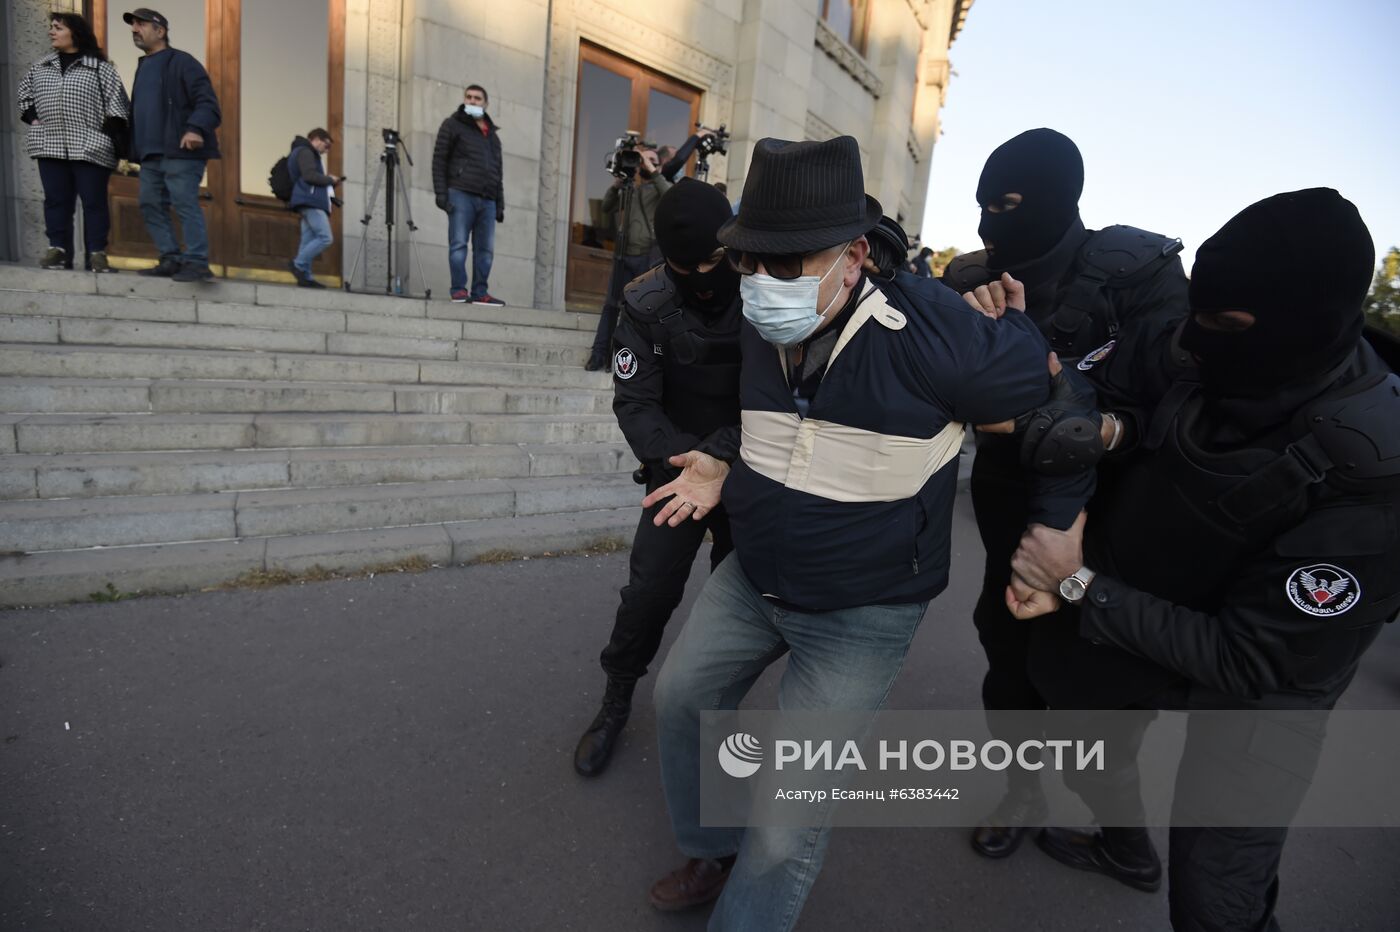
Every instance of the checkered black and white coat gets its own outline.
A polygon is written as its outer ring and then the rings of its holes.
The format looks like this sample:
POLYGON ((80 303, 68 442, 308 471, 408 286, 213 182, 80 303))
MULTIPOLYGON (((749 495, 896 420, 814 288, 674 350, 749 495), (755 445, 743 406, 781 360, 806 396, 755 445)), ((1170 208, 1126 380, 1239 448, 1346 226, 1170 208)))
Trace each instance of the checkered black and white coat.
POLYGON ((21 115, 33 106, 38 117, 28 128, 27 150, 30 157, 86 161, 109 168, 115 168, 118 160, 110 137, 101 130, 108 117, 130 120, 128 96, 117 71, 111 63, 86 54, 63 73, 57 52, 52 52, 32 65, 20 83, 17 96, 21 115))

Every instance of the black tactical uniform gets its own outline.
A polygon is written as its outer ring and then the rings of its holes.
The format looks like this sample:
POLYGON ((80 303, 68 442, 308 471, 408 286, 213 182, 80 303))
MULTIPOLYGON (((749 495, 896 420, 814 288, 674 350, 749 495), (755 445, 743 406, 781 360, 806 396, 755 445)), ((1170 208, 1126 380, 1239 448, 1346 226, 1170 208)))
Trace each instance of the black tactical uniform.
MULTIPOLYGON (((677 477, 680 471, 668 463, 669 457, 696 449, 730 462, 738 455, 739 393, 739 333, 742 304, 736 294, 725 307, 706 313, 683 308, 669 269, 663 265, 634 280, 624 291, 625 305, 614 335, 614 411, 631 448, 645 468, 647 493, 677 477)), ((633 543, 628 586, 623 588, 613 635, 602 655, 602 666, 612 680, 631 684, 644 675, 659 646, 665 624, 682 597, 689 572, 707 530, 713 533, 712 569, 732 550, 727 517, 721 504, 701 521, 688 520, 677 527, 656 527, 652 522, 664 502, 643 511, 633 543)))
MULTIPOLYGON (((1276 196, 1245 210, 1202 247, 1193 275, 1190 303, 1197 314, 1244 309, 1257 317, 1253 327, 1236 334, 1185 322, 1174 342, 1162 339, 1168 327, 1114 349, 1091 369, 1104 410, 1129 410, 1138 428, 1133 448, 1103 466, 1085 537, 1084 564, 1096 573, 1082 602, 1031 626, 1030 667, 1035 688, 1054 708, 1331 709, 1350 683, 1364 651, 1400 609, 1400 389, 1392 348, 1379 337, 1362 341, 1360 304, 1370 280, 1372 248, 1356 209, 1328 188, 1276 196), (1264 259, 1297 263, 1293 277, 1260 282, 1258 273, 1264 259), (1181 345, 1201 360, 1200 376, 1173 379, 1181 345)), ((1277 870, 1287 828, 1179 828, 1170 831, 1171 924, 1180 932, 1276 929, 1277 870)), ((1298 736, 1291 770, 1258 766, 1240 787, 1210 786, 1208 797, 1237 800, 1265 789, 1300 803, 1309 781, 1295 760, 1314 760, 1321 734, 1298 736)), ((1053 857, 1133 882, 1134 873, 1112 858, 1112 839, 1049 829, 1040 842, 1053 857)), ((1253 733, 1225 734, 1205 728, 1191 732, 1184 755, 1206 759, 1252 743, 1253 733)), ((1140 808, 1134 772, 1103 777, 1140 808)), ((1189 812, 1193 823, 1230 825, 1231 805, 1217 803, 1206 819, 1189 812)))
MULTIPOLYGON (((667 460, 695 449, 730 463, 738 456, 740 412, 739 392, 741 307, 737 273, 720 257, 716 231, 732 215, 728 202, 715 188, 693 179, 682 179, 659 202, 655 218, 657 240, 668 261, 635 278, 623 289, 623 302, 612 345, 614 411, 626 440, 640 462, 648 493, 677 477, 681 471, 667 460)), ((633 541, 627 586, 623 587, 612 633, 600 659, 608 680, 602 708, 575 750, 575 769, 588 777, 601 772, 628 717, 633 689, 655 657, 667 622, 680 601, 694 560, 707 532, 712 535, 711 566, 716 566, 732 549, 728 519, 721 505, 700 520, 688 519, 674 527, 652 523, 665 502, 643 510, 633 541)))
MULTIPOLYGON (((1181 241, 1122 224, 1095 231, 1085 229, 1076 205, 1083 185, 1082 159, 1072 141, 1053 130, 1040 129, 1021 134, 999 147, 989 158, 977 191, 984 217, 979 232, 994 248, 957 256, 947 268, 941 281, 961 294, 1010 274, 1026 286, 1027 312, 1065 365, 1112 350, 1111 343, 1164 317, 1178 317, 1185 313, 1187 284, 1179 257, 1181 241), (1013 192, 1023 198, 1013 209, 994 213, 1003 195, 1013 192)), ((1046 704, 1026 674, 1030 627, 1009 615, 1004 599, 1011 557, 1026 526, 1029 485, 1018 461, 1019 441, 1008 436, 978 433, 970 491, 985 553, 983 588, 972 616, 989 663, 981 694, 992 732, 1009 741, 1026 738, 994 714, 998 710, 1043 710, 1046 704)), ((1024 833, 1013 826, 1035 824, 1044 808, 1036 775, 1012 770, 1011 794, 990 822, 1005 829, 979 829, 973 836, 974 849, 991 858, 1013 853, 1024 833)))

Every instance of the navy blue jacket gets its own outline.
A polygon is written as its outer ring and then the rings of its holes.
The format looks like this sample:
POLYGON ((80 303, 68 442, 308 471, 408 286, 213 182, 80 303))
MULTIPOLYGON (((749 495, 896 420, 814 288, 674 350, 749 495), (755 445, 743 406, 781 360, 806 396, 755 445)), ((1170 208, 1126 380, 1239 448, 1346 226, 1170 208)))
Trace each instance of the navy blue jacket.
POLYGON ((324 179, 334 180, 325 174, 323 162, 320 155, 305 137, 298 136, 294 142, 290 151, 287 163, 289 174, 293 182, 292 196, 289 202, 289 208, 294 210, 303 207, 311 207, 330 213, 331 186, 324 179), (301 161, 298 157, 303 149, 310 153, 314 161, 315 178, 308 178, 302 169, 301 161))
MULTIPOLYGON (((163 134, 165 145, 164 158, 209 160, 220 158, 216 132, 221 123, 221 112, 219 102, 204 66, 190 54, 178 49, 168 48, 169 55, 159 56, 158 65, 163 65, 163 84, 166 101, 164 109, 165 119, 163 134), (203 146, 195 150, 180 149, 180 138, 189 130, 197 131, 203 138, 203 146)), ((138 60, 137 71, 150 66, 148 56, 138 60)), ((134 118, 138 111, 134 92, 131 112, 134 118)), ((132 143, 138 138, 138 128, 132 126, 132 143)), ((138 84, 133 79, 133 91, 138 84)), ((137 159, 134 150, 130 158, 137 159)))
MULTIPOLYGON (((949 569, 951 520, 964 425, 1006 421, 1044 402, 1049 397, 1048 346, 1032 320, 1013 310, 997 321, 981 315, 940 282, 900 272, 893 282, 871 282, 844 331, 805 418, 799 416, 780 353, 745 321, 742 334, 742 447, 722 492, 741 566, 760 592, 802 609, 821 611, 871 604, 909 603, 930 600, 946 587, 949 569)), ((1030 520, 1067 529, 1092 493, 1094 480, 1089 473, 1069 479, 1035 479, 1030 520)))

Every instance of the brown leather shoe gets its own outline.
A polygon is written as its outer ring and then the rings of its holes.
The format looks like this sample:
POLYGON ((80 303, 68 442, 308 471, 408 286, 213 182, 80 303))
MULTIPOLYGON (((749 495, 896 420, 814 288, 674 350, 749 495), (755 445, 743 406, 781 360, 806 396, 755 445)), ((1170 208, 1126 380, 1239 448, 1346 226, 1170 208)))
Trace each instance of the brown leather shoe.
POLYGON ((654 884, 650 891, 650 902, 656 909, 669 912, 689 909, 710 902, 719 896, 731 872, 732 864, 725 864, 713 859, 692 858, 683 866, 669 873, 654 884))

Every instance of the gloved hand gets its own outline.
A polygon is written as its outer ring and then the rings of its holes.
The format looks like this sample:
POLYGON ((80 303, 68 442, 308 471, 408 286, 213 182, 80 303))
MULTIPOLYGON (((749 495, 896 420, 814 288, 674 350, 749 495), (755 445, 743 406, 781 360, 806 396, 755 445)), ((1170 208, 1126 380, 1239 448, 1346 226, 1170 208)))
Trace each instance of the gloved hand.
POLYGON ((450 212, 450 204, 448 196, 445 194, 438 194, 435 201, 438 208, 446 212, 450 212))
POLYGON ((505 213, 503 207, 498 207, 496 214, 496 222, 501 224, 504 220, 505 213))
POLYGON ((1060 365, 1053 352, 1050 356, 1051 392, 1046 403, 1016 418, 1014 434, 1021 436, 1020 460, 1023 467, 1042 475, 1057 476, 1072 475, 1092 469, 1105 453, 1101 432, 1102 416, 1097 409, 1097 398, 1091 385, 1076 373, 1072 375, 1060 365))

